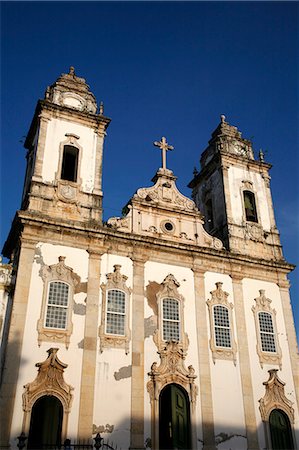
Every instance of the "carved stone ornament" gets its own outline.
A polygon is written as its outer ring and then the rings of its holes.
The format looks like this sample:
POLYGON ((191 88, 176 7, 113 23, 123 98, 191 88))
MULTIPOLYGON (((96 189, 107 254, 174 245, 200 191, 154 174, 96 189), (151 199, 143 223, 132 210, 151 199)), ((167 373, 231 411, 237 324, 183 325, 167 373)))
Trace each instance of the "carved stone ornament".
POLYGON ((180 284, 172 274, 168 274, 165 278, 161 284, 160 288, 156 295, 158 307, 158 327, 155 332, 153 336, 153 340, 157 347, 159 352, 165 347, 165 342, 163 339, 162 307, 163 307, 162 303, 164 298, 170 298, 178 300, 179 304, 180 330, 180 340, 178 344, 182 351, 185 356, 189 345, 189 341, 187 333, 185 333, 184 328, 184 298, 178 291, 180 284))
POLYGON ((229 294, 222 289, 223 282, 216 282, 216 289, 210 292, 211 294, 211 299, 206 302, 209 310, 210 326, 210 348, 212 353, 212 357, 214 364, 216 359, 232 360, 236 366, 237 345, 234 338, 234 334, 233 321, 232 316, 233 304, 228 301, 229 294), (223 306, 227 308, 229 321, 230 337, 230 347, 221 347, 216 345, 215 330, 214 311, 214 307, 218 305, 223 306))
POLYGON ((265 242, 265 238, 264 231, 261 225, 260 225, 256 223, 252 224, 247 222, 244 222, 244 238, 247 239, 257 242, 265 242))
POLYGON ((64 371, 67 367, 67 365, 60 361, 57 356, 58 348, 50 348, 48 351, 48 357, 44 362, 35 364, 38 369, 38 373, 34 381, 25 385, 25 390, 22 397, 24 415, 23 424, 23 431, 28 434, 31 411, 34 404, 38 399, 44 396, 54 396, 58 398, 62 404, 63 408, 63 432, 65 432, 67 428, 67 420, 71 407, 73 396, 73 387, 66 383, 63 375, 64 371))
POLYGON ((129 354, 129 345, 131 338, 131 331, 129 327, 130 315, 130 299, 131 289, 126 284, 128 277, 122 274, 121 273, 121 265, 116 264, 114 267, 114 272, 110 273, 106 275, 107 283, 101 283, 102 297, 102 305, 101 324, 99 328, 100 346, 100 351, 103 352, 104 348, 121 348, 125 349, 125 353, 129 354), (107 304, 107 292, 112 289, 119 290, 125 294, 125 328, 124 335, 119 335, 107 334, 105 330, 106 326, 107 304))
POLYGON ((260 363, 261 367, 265 364, 274 364, 279 365, 281 370, 282 364, 282 352, 278 342, 276 320, 276 310, 271 307, 272 300, 266 297, 264 289, 259 290, 260 296, 254 299, 256 303, 252 308, 253 314, 254 314, 257 342, 256 348, 260 363), (260 334, 259 319, 258 314, 261 312, 266 312, 270 314, 272 319, 272 323, 273 327, 276 352, 266 352, 262 350, 261 339, 260 334))
POLYGON ((183 387, 188 395, 190 403, 191 423, 195 423, 196 399, 198 392, 198 388, 195 383, 196 376, 193 366, 189 365, 187 369, 185 366, 185 354, 179 342, 171 341, 163 344, 165 345, 160 349, 159 354, 161 359, 160 366, 155 362, 151 365, 151 370, 148 374, 150 378, 147 384, 147 390, 150 396, 152 424, 152 434, 153 448, 159 448, 159 397, 162 390, 166 385, 174 383, 183 387))
POLYGON ((67 181, 60 180, 57 185, 56 194, 58 199, 64 202, 75 203, 77 200, 79 190, 78 186, 74 183, 67 181))
POLYGON ((71 319, 71 316, 73 308, 73 299, 76 286, 80 283, 80 277, 75 273, 74 273, 72 268, 65 265, 65 257, 60 255, 58 264, 56 264, 49 266, 43 266, 41 270, 41 275, 44 282, 43 296, 41 314, 40 318, 37 323, 38 339, 38 345, 40 346, 42 341, 64 342, 67 349, 69 345, 73 327, 71 319), (65 329, 45 328, 45 320, 47 308, 48 294, 49 284, 52 281, 60 281, 68 284, 69 288, 69 296, 67 316, 67 324, 65 329))
POLYGON ((278 374, 277 376, 278 369, 272 369, 268 371, 269 375, 269 379, 265 382, 263 382, 266 391, 264 397, 259 400, 260 405, 259 407, 261 415, 262 420, 266 422, 269 420, 270 413, 275 409, 279 409, 285 412, 289 419, 291 423, 294 423, 294 410, 292 406, 293 404, 285 395, 284 389, 285 383, 279 379, 278 374))

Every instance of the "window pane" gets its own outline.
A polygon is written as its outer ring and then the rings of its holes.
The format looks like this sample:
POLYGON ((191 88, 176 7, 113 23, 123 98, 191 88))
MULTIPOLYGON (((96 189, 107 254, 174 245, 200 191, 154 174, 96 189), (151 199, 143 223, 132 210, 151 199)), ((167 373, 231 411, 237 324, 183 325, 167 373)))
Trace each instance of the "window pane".
POLYGON ((125 333, 125 317, 124 315, 109 313, 108 311, 107 315, 106 332, 111 334, 124 335, 125 333))
POLYGON ((69 287, 67 284, 60 282, 51 282, 50 285, 49 291, 48 302, 49 305, 53 305, 68 306, 68 297, 69 287))
POLYGON ((274 333, 273 322, 271 314, 270 314, 266 312, 260 312, 258 315, 259 320, 260 334, 262 351, 271 352, 276 352, 276 349, 274 333))
POLYGON ((259 319, 260 331, 263 332, 268 332, 272 333, 274 332, 272 318, 271 314, 264 312, 260 312, 259 315, 259 319))
POLYGON ((109 290, 108 292, 107 311, 112 312, 125 314, 125 296, 124 292, 117 290, 109 290))
POLYGON ((229 312, 226 307, 217 305, 213 309, 214 320, 215 338, 215 345, 219 347, 223 347, 230 348, 231 346, 230 329, 229 312))
POLYGON ((163 319, 174 320, 179 320, 179 308, 178 301, 177 301, 174 299, 167 298, 163 300, 163 319))
POLYGON ((166 341, 174 340, 175 341, 179 341, 180 339, 179 326, 179 322, 163 321, 163 339, 166 341))
POLYGON ((45 326, 48 327, 53 328, 66 329, 67 309, 65 308, 58 307, 52 306, 48 306, 47 311, 46 322, 45 326))

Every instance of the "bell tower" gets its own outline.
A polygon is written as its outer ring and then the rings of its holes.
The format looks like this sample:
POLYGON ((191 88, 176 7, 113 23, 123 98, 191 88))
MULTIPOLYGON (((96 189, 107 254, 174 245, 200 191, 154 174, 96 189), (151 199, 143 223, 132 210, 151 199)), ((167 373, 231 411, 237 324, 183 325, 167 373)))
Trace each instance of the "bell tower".
POLYGON ((93 220, 102 222, 102 167, 103 147, 106 130, 111 120, 103 115, 103 104, 98 110, 96 99, 83 78, 77 76, 72 66, 67 74, 62 74, 53 85, 47 88, 44 99, 38 101, 33 119, 25 143, 27 150, 27 167, 23 193, 21 209, 56 218, 84 222, 93 220))
POLYGON ((283 260, 279 235, 275 222, 270 186, 270 179, 269 172, 271 165, 265 162, 263 154, 260 150, 259 159, 255 160, 251 141, 243 138, 241 134, 236 127, 230 125, 222 114, 220 123, 217 127, 200 159, 201 169, 199 173, 195 170, 193 180, 189 183, 194 201, 205 217, 205 228, 212 235, 221 239, 228 250, 235 252, 266 259, 283 260))

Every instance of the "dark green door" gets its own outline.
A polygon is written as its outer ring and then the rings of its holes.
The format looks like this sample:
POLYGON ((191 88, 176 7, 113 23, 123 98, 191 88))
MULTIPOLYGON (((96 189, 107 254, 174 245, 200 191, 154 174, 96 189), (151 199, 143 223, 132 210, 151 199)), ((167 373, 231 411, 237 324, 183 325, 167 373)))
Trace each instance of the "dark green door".
POLYGON ((32 409, 29 434, 28 439, 28 449, 32 449, 55 448, 60 447, 61 443, 62 418, 63 414, 63 407, 59 399, 54 396, 43 396, 35 402, 32 409))
POLYGON ((271 412, 269 419, 270 433, 271 437, 272 449, 275 450, 293 450, 294 447, 290 422, 286 414, 282 410, 276 409, 271 412))
POLYGON ((160 394, 159 407, 160 412, 159 425, 159 448, 162 450, 182 449, 186 450, 191 448, 190 441, 190 422, 189 401, 186 392, 180 387, 174 384, 172 384, 165 387, 160 394))

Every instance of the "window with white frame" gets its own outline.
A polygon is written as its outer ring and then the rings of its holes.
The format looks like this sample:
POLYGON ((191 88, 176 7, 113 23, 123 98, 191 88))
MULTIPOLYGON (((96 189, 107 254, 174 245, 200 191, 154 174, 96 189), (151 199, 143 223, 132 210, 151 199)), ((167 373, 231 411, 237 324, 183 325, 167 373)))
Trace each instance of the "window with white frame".
POLYGON ((126 302, 125 293, 119 290, 114 289, 107 292, 106 320, 106 333, 111 334, 120 335, 125 336, 125 324, 126 306, 126 302))
POLYGON ((41 342, 46 341, 63 342, 68 349, 73 328, 72 319, 72 315, 75 290, 80 283, 80 277, 74 272, 72 268, 65 265, 65 256, 59 256, 58 263, 50 266, 43 266, 42 271, 42 277, 44 285, 42 300, 41 314, 37 324, 38 338, 38 344, 41 345, 41 342))
POLYGON ((228 308, 220 305, 215 305, 213 308, 214 327, 215 339, 215 345, 218 347, 222 347, 231 348, 230 324, 229 313, 228 308))
POLYGON ((257 342, 256 348, 261 366, 262 368, 264 364, 277 364, 281 369, 282 361, 282 352, 280 347, 277 333, 276 314, 276 310, 271 307, 272 300, 266 297, 264 288, 259 290, 260 296, 254 299, 255 304, 252 308, 253 314, 254 314, 257 342))
POLYGON ((272 316, 270 313, 266 312, 259 312, 258 314, 260 334, 261 343, 261 347, 262 351, 269 352, 276 352, 275 337, 272 316))
POLYGON ((121 265, 115 263, 114 268, 114 272, 106 274, 107 282, 101 284, 102 298, 102 303, 101 324, 99 328, 100 346, 101 353, 106 348, 121 348, 125 350, 126 354, 129 352, 129 345, 131 337, 130 325, 130 300, 131 290, 126 284, 128 277, 121 273, 121 265))
POLYGON ((162 312, 163 334, 163 341, 169 341, 171 340, 176 341, 180 341, 180 320, 179 305, 179 301, 175 299, 171 298, 164 298, 162 301, 162 312))
POLYGON ((67 318, 69 302, 69 285, 63 282, 58 281, 54 281, 49 284, 49 288, 47 304, 47 308, 45 320, 45 327, 49 328, 66 329, 67 325, 67 318))

